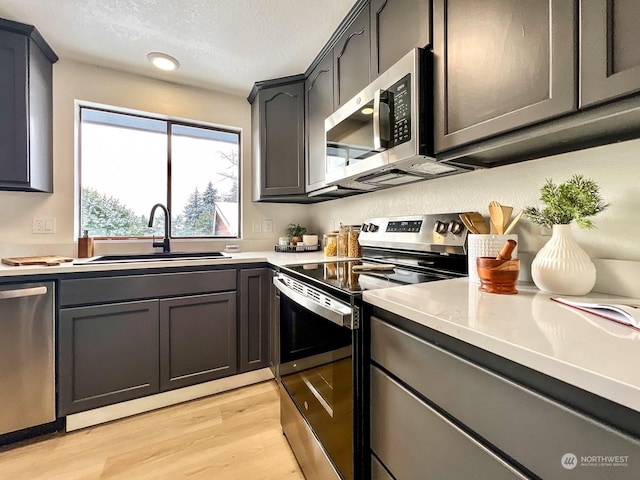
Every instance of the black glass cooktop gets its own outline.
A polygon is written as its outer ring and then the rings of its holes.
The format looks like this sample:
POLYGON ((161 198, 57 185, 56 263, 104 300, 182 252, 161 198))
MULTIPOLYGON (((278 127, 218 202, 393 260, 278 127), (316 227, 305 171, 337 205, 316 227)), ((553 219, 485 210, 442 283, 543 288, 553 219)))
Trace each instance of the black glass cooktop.
POLYGON ((357 265, 374 266, 378 264, 360 260, 351 260, 349 261, 342 261, 304 264, 300 265, 290 265, 283 267, 301 276, 309 278, 328 286, 354 294, 364 291, 401 285, 421 283, 452 278, 452 275, 434 272, 420 272, 398 267, 391 271, 355 272, 353 267, 357 265))

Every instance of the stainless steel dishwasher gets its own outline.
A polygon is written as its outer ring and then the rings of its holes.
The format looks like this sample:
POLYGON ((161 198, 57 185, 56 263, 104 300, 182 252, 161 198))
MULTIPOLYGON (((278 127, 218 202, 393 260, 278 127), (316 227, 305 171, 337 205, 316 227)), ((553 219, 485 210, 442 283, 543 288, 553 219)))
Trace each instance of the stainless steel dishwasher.
POLYGON ((43 282, 6 285, 0 285, 0 406, 0 435, 55 421, 55 371, 54 282, 43 282))

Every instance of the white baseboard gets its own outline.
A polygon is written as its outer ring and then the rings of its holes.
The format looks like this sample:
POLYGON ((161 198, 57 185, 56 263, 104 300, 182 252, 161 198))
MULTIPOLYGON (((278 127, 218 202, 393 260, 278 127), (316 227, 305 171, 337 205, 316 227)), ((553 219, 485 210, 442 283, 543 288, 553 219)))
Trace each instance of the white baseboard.
POLYGON ((95 409, 66 416, 66 431, 68 432, 111 421, 196 399, 275 378, 269 368, 258 370, 236 375, 209 382, 148 396, 95 409))

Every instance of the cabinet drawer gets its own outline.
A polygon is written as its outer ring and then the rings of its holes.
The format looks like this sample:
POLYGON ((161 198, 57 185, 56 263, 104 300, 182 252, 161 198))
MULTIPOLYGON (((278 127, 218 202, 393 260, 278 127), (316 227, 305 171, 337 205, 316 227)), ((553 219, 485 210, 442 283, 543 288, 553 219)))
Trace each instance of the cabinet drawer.
POLYGON ((494 454, 432 409, 376 367, 371 366, 371 448, 397 479, 423 479, 427 478, 448 479, 523 479, 524 477, 494 454))
POLYGON ((640 442, 607 426, 448 352, 432 344, 375 318, 371 319, 371 355, 373 360, 528 469, 542 478, 579 478, 583 480, 602 478, 603 470, 581 465, 581 456, 615 455, 628 457, 628 467, 609 467, 617 479, 637 479, 637 472, 640 465, 640 442), (566 453, 577 455, 578 467, 570 471, 562 467, 561 460, 566 453))
POLYGON ((378 459, 373 455, 371 455, 371 480, 393 480, 393 478, 388 472, 378 459))
POLYGON ((174 296, 203 293, 211 293, 236 290, 236 269, 223 270, 139 275, 126 275, 97 278, 61 280, 60 285, 60 306, 69 306, 113 302, 132 299, 155 298, 167 296, 174 296))

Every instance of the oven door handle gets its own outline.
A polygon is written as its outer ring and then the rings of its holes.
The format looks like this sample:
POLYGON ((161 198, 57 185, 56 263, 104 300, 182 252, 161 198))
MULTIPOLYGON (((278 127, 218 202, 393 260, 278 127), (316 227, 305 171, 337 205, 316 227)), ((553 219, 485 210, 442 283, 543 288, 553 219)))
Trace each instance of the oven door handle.
POLYGON ((357 308, 332 299, 331 306, 323 305, 317 303, 311 299, 286 285, 283 281, 283 277, 279 276, 274 276, 273 281, 276 288, 284 295, 299 305, 340 326, 352 329, 358 328, 358 315, 357 308))

